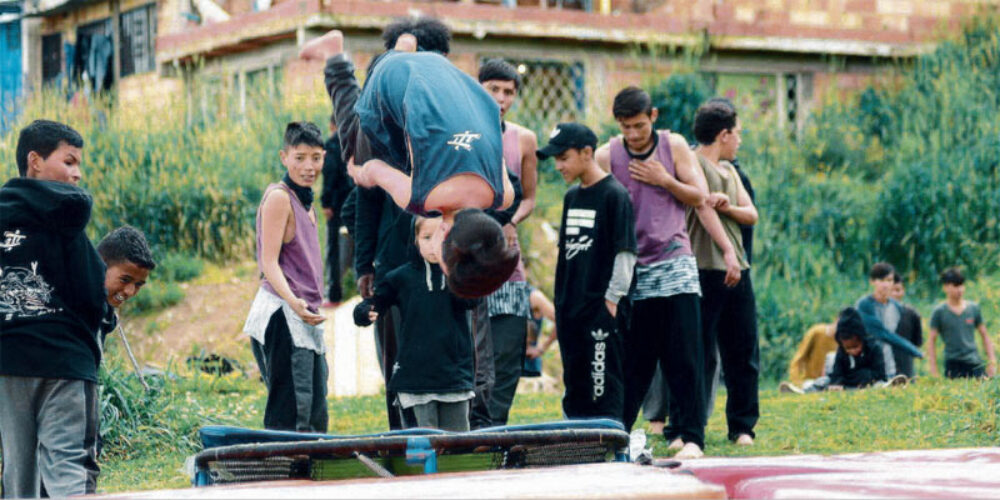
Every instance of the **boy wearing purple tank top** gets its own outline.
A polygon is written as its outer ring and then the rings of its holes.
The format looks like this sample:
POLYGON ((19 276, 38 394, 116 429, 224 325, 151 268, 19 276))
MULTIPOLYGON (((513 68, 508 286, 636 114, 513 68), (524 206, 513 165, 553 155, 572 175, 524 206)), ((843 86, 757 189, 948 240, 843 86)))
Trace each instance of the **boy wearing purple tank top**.
POLYGON ((265 428, 306 432, 326 432, 328 423, 326 402, 327 370, 323 330, 319 325, 326 318, 317 312, 322 302, 323 261, 319 245, 316 212, 311 205, 313 198, 312 186, 321 172, 325 152, 321 133, 313 123, 292 121, 286 128, 284 146, 279 155, 287 171, 281 182, 268 186, 257 213, 257 261, 262 275, 261 284, 244 325, 244 332, 250 336, 254 356, 268 389, 264 421, 265 428))
MULTIPOLYGON (((494 425, 506 425, 523 366, 527 333, 527 325, 530 318, 529 294, 523 261, 519 259, 517 266, 507 281, 487 298, 493 344, 495 381, 489 404, 489 409, 494 425)), ((530 215, 535 205, 535 194, 537 182, 537 139, 535 134, 528 129, 504 119, 507 112, 516 101, 521 79, 515 67, 501 59, 492 59, 485 62, 480 68, 478 76, 479 81, 500 107, 503 154, 508 171, 520 180, 522 191, 522 200, 510 221, 503 228, 508 244, 520 253, 516 225, 530 215)))
POLYGON ((707 188, 688 145, 682 136, 652 128, 658 114, 646 92, 636 87, 629 87, 616 94, 612 110, 622 133, 597 150, 596 159, 601 168, 611 173, 628 190, 634 209, 638 254, 635 282, 629 295, 632 306, 625 322, 625 427, 630 429, 636 418, 659 361, 675 404, 670 405, 669 424, 663 431, 672 449, 682 448, 677 457, 694 458, 703 455, 706 408, 703 343, 701 334, 700 293, 697 264, 693 255, 685 223, 685 208, 701 206, 707 197, 707 188))

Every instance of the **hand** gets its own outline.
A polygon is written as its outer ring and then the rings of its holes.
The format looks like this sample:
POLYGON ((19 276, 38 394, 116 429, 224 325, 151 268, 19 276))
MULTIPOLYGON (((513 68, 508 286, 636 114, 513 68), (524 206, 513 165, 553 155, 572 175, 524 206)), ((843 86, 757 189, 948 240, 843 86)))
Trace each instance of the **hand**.
POLYGON ((363 165, 359 167, 354 162, 353 157, 348 160, 347 167, 348 173, 357 186, 365 188, 373 188, 376 184, 375 180, 371 174, 371 169, 367 168, 363 165))
POLYGON ((307 61, 317 61, 324 62, 329 58, 343 53, 343 35, 341 31, 337 30, 332 30, 322 36, 304 44, 299 53, 300 58, 307 61))
POLYGON ((334 213, 332 208, 323 208, 322 211, 326 220, 328 220, 328 221, 332 219, 334 213))
POLYGON ((304 299, 296 298, 290 305, 295 313, 307 324, 315 326, 326 320, 325 316, 319 314, 309 310, 308 306, 304 299))
POLYGON ((605 304, 608 310, 612 317, 617 317, 617 304, 607 300, 605 300, 605 304))
POLYGON ((378 314, 375 310, 371 310, 368 315, 368 317, 371 322, 375 322, 377 319, 379 315, 378 314))
POLYGON ((536 346, 527 346, 525 354, 527 359, 532 360, 541 357, 543 353, 541 349, 536 346))
POLYGON ((517 244, 518 238, 516 227, 513 223, 509 223, 503 226, 503 233, 505 237, 508 247, 510 247, 517 244))
POLYGON ((360 294, 363 298, 367 299, 372 297, 373 293, 374 275, 371 273, 366 273, 358 278, 357 283, 357 287, 360 294))
POLYGON ((645 160, 640 160, 632 159, 629 163, 629 171, 632 178, 638 181, 651 185, 666 188, 670 183, 673 178, 667 171, 665 167, 658 161, 652 158, 645 160))
POLYGON ((724 259, 727 268, 724 283, 726 286, 731 288, 736 286, 741 279, 741 271, 739 263, 734 250, 730 250, 724 253, 724 259))
POLYGON ((707 199, 706 203, 720 213, 726 213, 731 207, 729 197, 724 193, 710 193, 707 199))

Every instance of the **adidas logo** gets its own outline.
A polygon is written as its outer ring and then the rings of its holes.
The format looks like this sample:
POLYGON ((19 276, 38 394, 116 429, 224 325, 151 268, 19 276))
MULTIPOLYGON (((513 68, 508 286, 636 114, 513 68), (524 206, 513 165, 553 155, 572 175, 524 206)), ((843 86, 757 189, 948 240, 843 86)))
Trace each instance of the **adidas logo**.
POLYGON ((602 342, 607 339, 611 332, 606 332, 601 329, 597 329, 597 330, 590 332, 595 341, 602 342))

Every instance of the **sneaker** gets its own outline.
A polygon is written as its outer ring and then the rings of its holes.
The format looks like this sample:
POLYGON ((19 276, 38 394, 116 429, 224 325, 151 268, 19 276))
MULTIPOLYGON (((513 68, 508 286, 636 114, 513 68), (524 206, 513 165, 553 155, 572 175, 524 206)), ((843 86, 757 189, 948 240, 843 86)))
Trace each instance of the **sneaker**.
POLYGON ((668 446, 668 450, 678 450, 682 449, 685 445, 685 443, 679 438, 675 438, 668 446))
POLYGON ((907 377, 903 374, 899 374, 889 379, 886 386, 898 386, 900 387, 908 385, 909 381, 907 377))
POLYGON ((782 393, 788 393, 803 394, 806 392, 794 384, 787 381, 784 381, 779 384, 778 390, 782 393))
POLYGON ((679 460, 704 458, 704 453, 698 445, 694 443, 687 443, 682 446, 684 447, 672 458, 679 460))
POLYGON ((754 439, 750 435, 746 434, 740 434, 735 441, 735 444, 739 446, 754 446, 754 439))

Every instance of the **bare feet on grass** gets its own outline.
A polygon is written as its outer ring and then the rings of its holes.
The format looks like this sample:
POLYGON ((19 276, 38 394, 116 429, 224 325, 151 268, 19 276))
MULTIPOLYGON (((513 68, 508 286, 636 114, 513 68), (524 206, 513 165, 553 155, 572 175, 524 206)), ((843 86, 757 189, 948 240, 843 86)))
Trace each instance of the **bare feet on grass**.
POLYGON ((338 30, 331 30, 325 34, 304 44, 299 53, 300 58, 307 61, 319 61, 324 62, 329 58, 343 53, 344 41, 343 33, 338 30))
POLYGON ((683 448, 684 446, 684 442, 679 438, 675 438, 668 446, 668 450, 679 450, 683 448))
POLYGON ((735 444, 739 446, 750 446, 754 445, 754 439, 750 435, 746 434, 740 434, 735 441, 735 444))
POLYGON ((685 443, 681 449, 673 458, 681 460, 686 459, 695 459, 704 457, 704 453, 698 445, 694 443, 685 443))
POLYGON ((665 423, 662 421, 658 421, 652 420, 654 421, 649 421, 651 434, 658 435, 662 435, 665 423))

